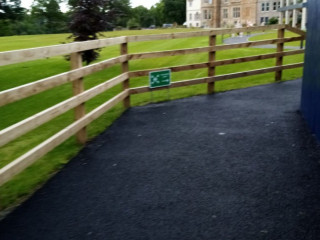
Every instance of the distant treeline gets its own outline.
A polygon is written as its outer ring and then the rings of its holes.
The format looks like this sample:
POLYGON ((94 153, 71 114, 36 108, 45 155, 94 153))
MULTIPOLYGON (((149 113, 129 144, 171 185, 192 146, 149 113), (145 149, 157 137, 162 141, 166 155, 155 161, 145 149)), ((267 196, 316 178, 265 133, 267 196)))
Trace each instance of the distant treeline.
MULTIPOLYGON (((30 10, 21 7, 21 0, 0 0, 0 36, 36 34, 45 34, 70 32, 70 28, 74 19, 74 12, 87 12, 86 5, 95 5, 98 7, 93 11, 98 11, 104 15, 108 22, 104 30, 108 30, 125 28, 134 29, 153 27, 159 27, 166 23, 182 25, 185 21, 186 7, 185 0, 162 0, 150 9, 140 6, 132 8, 130 4, 130 0, 68 0, 69 11, 65 13, 61 11, 60 5, 63 0, 34 0, 30 10)), ((90 26, 90 20, 86 22, 90 26)))

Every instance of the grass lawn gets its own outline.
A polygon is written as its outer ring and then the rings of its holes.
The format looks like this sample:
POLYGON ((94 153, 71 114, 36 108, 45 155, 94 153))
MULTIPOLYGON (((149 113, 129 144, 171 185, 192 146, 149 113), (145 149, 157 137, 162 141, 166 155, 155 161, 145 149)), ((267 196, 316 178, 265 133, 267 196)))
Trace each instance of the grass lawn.
MULTIPOLYGON (((262 40, 273 39, 277 38, 277 31, 267 31, 266 34, 254 36, 249 39, 251 41, 257 41, 262 40)), ((297 42, 293 42, 285 43, 285 46, 291 46, 300 47, 301 42, 299 41, 295 41, 297 42)), ((295 37, 300 36, 296 34, 288 31, 285 31, 285 36, 286 38, 295 37)))
MULTIPOLYGON (((76 143, 75 138, 72 137, 7 183, 0 187, 0 210, 19 202, 44 183, 53 174, 63 167, 82 147, 76 143)), ((0 91, 31 82, 69 70, 69 64, 63 56, 0 67, 0 91)), ((9 126, 60 102, 72 96, 71 84, 66 84, 0 108, 0 130, 9 126)), ((0 167, 4 166, 57 132, 73 122, 73 110, 68 112, 0 148, 0 167)), ((156 51, 208 46, 208 37, 196 37, 196 38, 155 41, 149 42, 129 43, 129 53, 156 51)), ((67 34, 24 36, 0 37, 0 51, 4 51, 58 44, 66 40, 67 34)), ((131 61, 129 70, 149 69, 153 68, 205 62, 208 60, 208 54, 192 54, 190 55, 131 61)), ((274 73, 260 75, 219 82, 215 85, 218 92, 274 82, 274 73)), ((120 103, 118 105, 88 126, 88 137, 92 138, 106 129, 118 117, 125 111, 120 103)), ((216 67, 217 74, 223 74, 275 66, 275 59, 216 67)), ((217 53, 217 59, 225 59, 270 53, 274 53, 275 49, 244 48, 235 50, 222 51, 217 53)), ((93 74, 85 78, 85 88, 88 89, 120 74, 120 66, 115 66, 109 69, 93 74)), ((195 86, 170 89, 170 99, 182 98, 206 93, 206 84, 195 85, 195 86)), ((87 112, 95 108, 121 91, 121 86, 117 86, 85 103, 87 112)), ((191 30, 187 29, 166 29, 161 30, 124 31, 105 33, 105 37, 129 35, 156 34, 191 30)), ((207 75, 207 69, 173 73, 173 81, 203 77, 207 75)), ((120 51, 119 46, 113 46, 102 49, 100 60, 118 56, 120 51)), ((151 99, 150 93, 131 96, 133 106, 150 103, 151 99)), ((302 76, 302 68, 284 71, 283 80, 291 80, 302 76)), ((303 62, 303 54, 283 58, 285 64, 303 62)), ((158 91, 153 94, 153 101, 165 101, 168 97, 167 91, 158 91)), ((148 81, 147 77, 131 79, 131 87, 147 85, 148 81)), ((221 37, 218 37, 218 44, 221 44, 221 37)))

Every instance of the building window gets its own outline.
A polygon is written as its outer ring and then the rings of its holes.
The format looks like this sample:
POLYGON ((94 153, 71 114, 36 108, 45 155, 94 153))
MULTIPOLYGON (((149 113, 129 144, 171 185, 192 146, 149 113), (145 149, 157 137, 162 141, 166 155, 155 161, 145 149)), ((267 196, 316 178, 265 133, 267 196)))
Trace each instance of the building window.
POLYGON ((261 11, 265 11, 265 3, 262 3, 261 6, 261 11))
POLYGON ((204 19, 211 19, 212 17, 212 12, 208 10, 204 10, 204 19))
POLYGON ((223 9, 223 18, 228 18, 228 9, 223 9))
POLYGON ((189 0, 189 7, 192 7, 193 0, 189 0))
POLYGON ((189 20, 192 20, 192 14, 189 14, 189 20))
POLYGON ((240 8, 239 7, 235 7, 234 9, 233 7, 233 17, 236 18, 240 18, 240 8))
POLYGON ((260 24, 265 23, 266 25, 269 21, 269 17, 261 17, 260 20, 260 24))
POLYGON ((278 8, 282 7, 281 6, 281 2, 279 0, 278 4, 278 8))
POLYGON ((199 20, 200 18, 200 14, 197 12, 195 15, 195 20, 199 20))
POLYGON ((268 1, 266 4, 266 11, 269 11, 270 9, 270 5, 268 1))
POLYGON ((276 11, 277 9, 278 2, 277 4, 277 2, 273 2, 273 10, 276 11))

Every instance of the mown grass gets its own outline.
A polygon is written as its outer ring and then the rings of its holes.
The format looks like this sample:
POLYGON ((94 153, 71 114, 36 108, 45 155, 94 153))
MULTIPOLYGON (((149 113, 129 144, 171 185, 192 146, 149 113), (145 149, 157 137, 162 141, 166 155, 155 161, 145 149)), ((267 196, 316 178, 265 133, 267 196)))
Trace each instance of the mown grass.
MULTIPOLYGON (((277 31, 271 31, 266 33, 262 35, 260 35, 254 36, 249 39, 251 41, 257 41, 262 40, 273 39, 277 38, 277 31)), ((293 42, 285 43, 285 46, 290 46, 299 47, 301 43, 300 41, 297 41, 293 42)), ((285 31, 285 36, 286 38, 295 37, 300 36, 296 34, 288 31, 285 31)))
MULTIPOLYGON (((76 143, 75 136, 71 138, 43 157, 30 167, 7 183, 0 187, 0 209, 3 209, 20 201, 31 193, 49 179, 51 175, 63 167, 82 147, 76 143)), ((69 64, 63 56, 0 67, 0 91, 31 82, 56 74, 64 72, 69 70, 69 64)), ((72 93, 71 84, 65 84, 55 88, 0 108, 0 129, 3 129, 70 97, 72 93)), ((0 148, 0 167, 4 166, 71 123, 73 119, 73 110, 68 112, 0 148)), ((208 46, 208 37, 198 37, 196 38, 134 43, 129 44, 129 53, 156 51, 208 46)), ((11 50, 57 44, 64 41, 68 34, 59 34, 55 35, 17 36, 0 38, 0 51, 11 50)), ((130 71, 203 62, 208 61, 208 54, 193 54, 189 55, 130 61, 130 71)), ((230 80, 216 83, 216 92, 224 91, 274 82, 274 73, 260 75, 230 80)), ((113 123, 124 111, 122 104, 118 105, 88 126, 88 134, 90 138, 96 136, 113 123)), ((216 74, 224 74, 274 66, 276 60, 271 59, 261 61, 217 67, 216 74)), ((245 48, 234 50, 223 51, 217 53, 217 59, 224 59, 256 55, 274 52, 274 49, 245 48)), ((119 65, 85 77, 85 88, 88 89, 117 75, 121 72, 119 65)), ((206 84, 197 85, 170 90, 170 99, 182 98, 206 93, 206 84)), ((121 91, 121 86, 117 86, 85 103, 87 113, 121 91)), ((105 36, 110 37, 127 35, 156 34, 160 33, 177 32, 178 30, 167 29, 162 30, 128 31, 105 33, 105 36)), ((207 75, 207 69, 179 72, 173 74, 173 81, 203 77, 207 75)), ((100 60, 118 56, 120 51, 119 45, 102 49, 100 60)), ((150 103, 151 99, 150 93, 132 96, 132 102, 134 106, 150 103)), ((284 71, 283 80, 295 79, 302 76, 302 68, 284 71)), ((168 100, 168 91, 153 92, 152 101, 163 101, 168 100)), ((131 79, 131 87, 147 85, 148 81, 147 77, 131 79)), ((303 55, 284 57, 285 64, 303 61, 303 55)), ((218 44, 221 44, 221 37, 218 37, 218 44)), ((178 31, 191 31, 185 28, 178 31)))

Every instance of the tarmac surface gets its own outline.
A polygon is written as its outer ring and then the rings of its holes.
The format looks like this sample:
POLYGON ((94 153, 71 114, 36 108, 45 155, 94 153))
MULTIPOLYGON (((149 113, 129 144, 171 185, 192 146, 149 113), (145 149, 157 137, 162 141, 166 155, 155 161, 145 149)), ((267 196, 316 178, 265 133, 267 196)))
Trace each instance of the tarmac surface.
POLYGON ((0 240, 100 239, 104 240, 151 239, 258 240, 318 240, 320 235, 320 146, 310 133, 298 111, 300 98, 301 80, 284 82, 204 96, 199 96, 157 104, 131 108, 106 131, 91 142, 69 163, 28 200, 0 222, 0 240))

